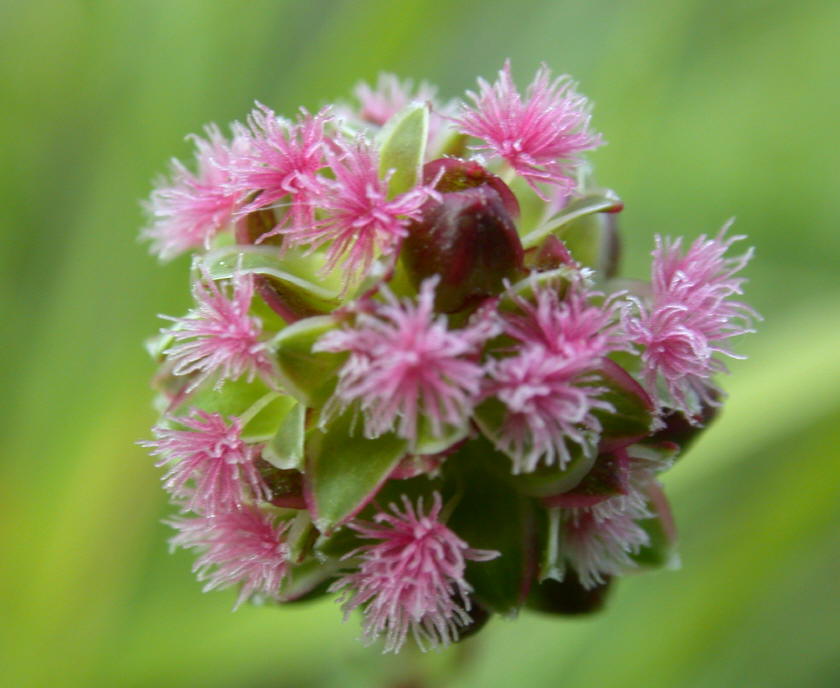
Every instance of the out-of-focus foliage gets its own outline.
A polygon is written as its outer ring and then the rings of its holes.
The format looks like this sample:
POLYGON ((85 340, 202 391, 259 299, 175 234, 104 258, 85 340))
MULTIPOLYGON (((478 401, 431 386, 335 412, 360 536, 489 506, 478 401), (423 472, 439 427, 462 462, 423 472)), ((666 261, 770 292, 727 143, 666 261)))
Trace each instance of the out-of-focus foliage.
POLYGON ((840 108, 840 4, 832 0, 657 0, 641 2, 371 0, 211 2, 40 0, 0 5, 0 122, 3 134, 0 172, 4 412, 0 416, 0 527, 4 563, 0 572, 0 673, 8 686, 369 686, 408 671, 444 672, 448 663, 461 663, 456 686, 691 686, 835 686, 840 684, 840 269, 840 153, 835 126, 840 108), (654 232, 694 235, 714 231, 733 213, 758 252, 749 270, 748 298, 767 317, 760 333, 739 346, 751 359, 734 365, 725 414, 666 480, 681 531, 683 570, 623 580, 606 611, 593 620, 565 621, 527 614, 515 622, 497 621, 477 640, 411 665, 358 646, 356 621, 342 625, 334 603, 230 611, 234 592, 203 596, 189 572, 189 554, 167 555, 164 496, 151 460, 133 442, 148 437, 151 363, 139 343, 160 326, 155 313, 179 314, 187 309, 186 262, 159 267, 134 237, 143 221, 138 203, 171 154, 187 155, 184 133, 245 116, 255 97, 283 113, 335 99, 383 69, 438 83, 446 97, 474 87, 474 75, 492 77, 507 55, 523 84, 541 61, 572 74, 595 103, 594 123, 611 144, 593 155, 601 182, 621 192, 628 272, 641 271, 654 232))

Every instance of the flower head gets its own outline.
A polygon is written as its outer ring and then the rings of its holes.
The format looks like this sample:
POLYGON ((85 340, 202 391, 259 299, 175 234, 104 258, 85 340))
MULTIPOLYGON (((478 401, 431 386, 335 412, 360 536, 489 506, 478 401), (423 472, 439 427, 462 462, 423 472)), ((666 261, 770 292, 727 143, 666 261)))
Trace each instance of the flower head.
POLYGON ((233 416, 228 424, 220 414, 196 410, 191 417, 177 418, 177 422, 189 429, 180 430, 157 426, 153 429, 156 439, 142 444, 152 449, 151 455, 161 456, 156 466, 171 464, 163 477, 165 488, 177 502, 183 502, 184 509, 210 516, 241 508, 249 497, 267 499, 271 496, 254 463, 259 453, 259 447, 247 444, 242 438, 242 422, 233 416))
POLYGON ((172 547, 190 548, 200 553, 193 567, 200 581, 206 581, 204 591, 227 588, 235 584, 242 584, 234 609, 256 594, 277 600, 279 587, 289 568, 288 547, 283 539, 288 528, 288 523, 277 524, 272 516, 253 507, 246 507, 212 516, 173 519, 167 523, 180 532, 170 540, 172 547))
POLYGON ((290 196, 289 218, 294 226, 308 225, 314 216, 312 201, 321 188, 322 180, 317 173, 325 166, 324 154, 325 126, 331 117, 326 109, 314 115, 302 109, 295 123, 280 120, 272 110, 263 104, 258 103, 247 119, 249 148, 248 154, 237 158, 230 167, 230 190, 245 195, 257 192, 256 196, 240 210, 244 214, 277 202, 286 196, 290 196))
POLYGON ((231 222, 242 198, 241 191, 229 187, 230 178, 227 170, 247 151, 248 142, 241 129, 234 128, 233 140, 229 143, 214 124, 205 127, 206 139, 199 136, 191 136, 196 148, 197 173, 193 173, 178 160, 172 160, 172 181, 163 180, 152 193, 147 206, 153 219, 152 225, 143 231, 143 236, 152 241, 152 250, 162 259, 167 260, 189 250, 208 246, 211 239, 231 222))
POLYGON ((534 471, 539 464, 565 466, 571 458, 567 444, 571 442, 586 448, 593 444, 594 437, 601 429, 601 424, 593 413, 596 409, 613 410, 610 404, 598 398, 603 390, 592 382, 592 359, 584 356, 566 357, 555 354, 543 347, 532 346, 515 355, 488 364, 489 380, 485 388, 485 397, 495 396, 507 409, 496 443, 498 447, 513 458, 515 473, 534 471))
POLYGON ((633 341, 644 347, 642 358, 647 386, 655 394, 657 379, 663 379, 668 396, 663 402, 683 411, 689 416, 694 415, 700 402, 716 406, 719 402, 710 379, 716 372, 726 372, 726 367, 714 354, 738 358, 725 344, 726 339, 753 331, 751 322, 758 316, 752 309, 731 297, 742 293, 741 286, 744 280, 734 276, 750 259, 751 251, 732 259, 724 255, 739 236, 725 238, 726 226, 715 238, 699 237, 683 255, 681 240, 671 241, 657 236, 653 264, 652 297, 650 304, 640 306, 638 316, 625 317, 625 329, 633 341))
POLYGON ((248 314, 254 290, 253 276, 236 272, 232 280, 232 295, 228 295, 218 283, 206 276, 193 282, 193 295, 197 306, 181 319, 164 316, 175 324, 162 332, 172 336, 176 343, 166 350, 167 357, 174 364, 173 373, 177 375, 197 375, 188 388, 193 389, 212 375, 218 375, 217 386, 227 379, 235 379, 245 375, 250 382, 258 373, 271 383, 272 364, 269 357, 267 344, 261 341, 262 328, 259 319, 248 314))
POLYGON ((379 541, 350 552, 345 558, 357 557, 361 560, 358 569, 343 576, 332 585, 331 590, 344 590, 342 601, 346 615, 360 607, 365 613, 364 638, 369 644, 384 633, 386 652, 400 650, 410 630, 421 647, 446 645, 458 639, 459 630, 470 622, 470 587, 464 577, 467 560, 486 561, 499 556, 497 552, 473 549, 439 520, 442 503, 439 493, 435 493, 431 509, 425 514, 421 498, 416 508, 404 495, 402 510, 395 504, 390 505, 391 513, 379 512, 371 522, 351 522, 350 527, 366 539, 379 541))
POLYGON ((458 427, 465 424, 479 393, 483 369, 474 359, 482 344, 494 330, 486 323, 476 323, 460 330, 448 330, 445 316, 435 316, 433 308, 436 279, 432 278, 422 284, 416 304, 406 300, 400 301, 387 289, 381 290, 386 303, 370 303, 370 312, 360 309, 354 326, 328 333, 315 344, 314 351, 349 352, 350 356, 340 371, 336 394, 331 404, 342 410, 355 401, 359 402, 364 418, 366 435, 372 438, 393 430, 413 442, 417 439, 419 418, 427 419, 435 436, 441 436, 445 425, 458 427))
POLYGON ((550 72, 545 65, 540 67, 523 100, 512 79, 510 61, 506 61, 495 83, 491 84, 479 78, 480 94, 469 93, 475 107, 464 105, 456 122, 464 132, 485 142, 477 148, 503 159, 541 195, 536 185, 543 182, 559 186, 571 194, 576 184, 570 173, 578 163, 580 152, 602 145, 601 136, 589 132, 589 117, 586 99, 576 93, 567 77, 558 77, 552 81, 550 72))
POLYGON ((419 186, 393 198, 388 198, 388 180, 379 177, 377 156, 366 142, 360 140, 352 144, 337 142, 326 154, 336 180, 325 185, 323 192, 319 197, 319 206, 328 215, 324 221, 305 227, 291 227, 287 234, 292 244, 309 244, 316 248, 328 242, 326 269, 331 270, 342 260, 350 281, 366 273, 377 254, 392 252, 407 232, 406 227, 410 220, 419 218, 421 206, 428 198, 437 195, 430 187, 419 186))

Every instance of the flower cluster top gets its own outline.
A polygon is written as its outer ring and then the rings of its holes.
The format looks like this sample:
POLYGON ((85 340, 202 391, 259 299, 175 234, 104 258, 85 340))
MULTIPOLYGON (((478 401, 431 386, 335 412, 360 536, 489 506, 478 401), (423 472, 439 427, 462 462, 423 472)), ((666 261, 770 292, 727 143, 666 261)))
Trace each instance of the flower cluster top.
POLYGON ((603 142, 590 126, 589 104, 567 77, 553 78, 544 65, 524 93, 517 89, 507 62, 493 83, 484 82, 462 102, 441 104, 428 84, 415 87, 390 75, 356 89, 357 101, 282 118, 262 103, 226 134, 213 125, 194 138, 195 164, 172 163, 171 175, 152 192, 145 236, 162 260, 192 252, 192 310, 172 319, 148 347, 160 366, 154 381, 161 418, 148 442, 179 515, 171 519, 174 545, 195 550, 197 575, 211 589, 238 586, 238 602, 302 600, 336 592, 347 614, 359 608, 366 642, 383 638, 385 651, 398 651, 410 637, 423 648, 445 645, 477 630, 493 613, 511 616, 524 606, 551 613, 574 614, 596 610, 614 577, 675 562, 673 522, 658 477, 713 417, 724 395, 711 379, 724 368, 730 338, 751 331, 756 314, 739 299, 743 279, 736 275, 751 255, 727 256, 738 236, 703 236, 691 243, 657 237, 650 282, 619 280, 616 215, 623 207, 615 193, 594 185, 583 155, 603 142))

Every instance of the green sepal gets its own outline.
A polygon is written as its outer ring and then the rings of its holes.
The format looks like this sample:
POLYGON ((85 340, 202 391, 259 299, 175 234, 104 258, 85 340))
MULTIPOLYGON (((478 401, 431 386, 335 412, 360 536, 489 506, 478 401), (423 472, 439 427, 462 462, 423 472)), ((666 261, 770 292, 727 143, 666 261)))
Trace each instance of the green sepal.
MULTIPOLYGON (((354 518, 370 521, 380 510, 389 510, 392 504, 402 509, 404 497, 415 505, 422 499, 423 508, 427 509, 432 503, 434 492, 442 490, 443 480, 440 476, 434 477, 421 475, 410 479, 387 480, 376 493, 375 501, 369 502, 354 518)), ((348 527, 340 527, 328 535, 321 535, 316 542, 314 548, 315 555, 324 558, 341 558, 369 541, 360 537, 356 531, 348 527)))
POLYGON ((466 158, 468 155, 468 149, 469 135, 463 133, 455 130, 450 130, 440 142, 437 149, 431 152, 430 159, 436 159, 442 157, 466 158))
POLYGON ((639 520, 638 525, 643 528, 648 535, 650 540, 649 544, 641 548, 638 553, 631 555, 634 562, 643 570, 662 568, 679 568, 679 558, 676 545, 676 529, 668 501, 661 487, 656 483, 652 483, 648 488, 648 507, 654 515, 650 518, 639 520))
POLYGON ((480 437, 467 443, 447 460, 448 477, 448 498, 458 500, 447 525, 473 548, 496 551, 502 555, 488 561, 471 561, 467 563, 466 578, 474 590, 473 596, 483 606, 491 611, 509 616, 515 615, 521 606, 535 575, 536 561, 536 517, 533 501, 525 498, 512 489, 509 480, 509 458, 494 449, 486 439, 480 437))
POLYGON ((234 415, 243 421, 243 439, 254 441, 266 440, 274 435, 278 425, 294 404, 295 400, 286 395, 272 390, 259 378, 249 383, 244 377, 236 380, 226 380, 218 390, 213 380, 207 380, 187 395, 166 415, 175 417, 186 416, 194 409, 220 414, 226 419, 234 415))
POLYGON ((320 408, 331 395, 336 383, 336 373, 346 358, 346 354, 312 351, 313 346, 319 338, 337 326, 336 322, 331 316, 315 316, 298 321, 281 331, 272 341, 279 374, 283 387, 302 404, 310 408, 320 408))
POLYGON ((565 232, 569 224, 583 217, 602 212, 616 212, 623 207, 620 198, 611 190, 607 189, 596 193, 591 193, 571 201, 558 213, 541 224, 522 238, 522 244, 526 250, 538 246, 542 240, 551 234, 556 234, 561 238, 565 239, 565 232))
MULTIPOLYGON (((555 466, 540 466, 534 471, 509 476, 511 483, 520 493, 534 497, 543 497, 567 491, 575 487, 591 469, 596 457, 595 444, 591 443, 584 447, 574 443, 566 443, 570 459, 562 469, 555 466)), ((474 411, 474 420, 485 437, 496 445, 507 411, 505 405, 496 398, 491 397, 480 404, 474 411)), ((510 473, 510 458, 508 458, 507 472, 510 473)), ((502 455, 507 456, 503 451, 495 450, 502 455)))
POLYGON ((431 455, 441 453, 462 440, 469 434, 469 426, 465 424, 459 427, 445 425, 440 436, 435 435, 432 431, 431 424, 427 417, 422 416, 418 419, 417 438, 410 448, 412 454, 421 455, 431 455))
POLYGON ((607 451, 616 447, 626 446, 649 435, 653 424, 655 409, 652 399, 627 371, 610 359, 604 359, 602 366, 595 380, 590 384, 606 389, 598 398, 611 404, 614 410, 608 411, 601 409, 593 409, 593 414, 600 422, 602 427, 601 440, 601 451, 607 451))
POLYGON ((289 549, 289 560, 295 563, 300 563, 309 556, 312 552, 314 544, 318 536, 318 532, 314 527, 310 516, 307 511, 303 510, 298 512, 292 520, 286 535, 285 542, 289 549))
POLYGON ((164 362, 166 350, 174 343, 174 337, 171 332, 167 331, 147 338, 144 342, 144 347, 151 358, 156 363, 164 362))
POLYGON ((262 454, 263 458, 274 466, 280 469, 302 469, 304 462, 304 447, 306 411, 306 407, 295 401, 282 420, 278 429, 271 441, 265 447, 262 454))
POLYGON ((592 444, 584 448, 575 443, 567 443, 570 459, 562 469, 555 466, 540 466, 532 472, 519 474, 512 477, 513 484, 522 493, 529 496, 544 498, 574 489, 585 477, 591 469, 596 459, 596 453, 592 444))
POLYGON ((512 311, 519 310, 515 300, 535 301, 535 292, 546 286, 555 289, 559 298, 563 299, 569 286, 579 275, 578 271, 570 267, 562 266, 561 267, 541 272, 532 273, 527 277, 517 282, 504 292, 499 303, 499 311, 512 311))
POLYGON ((544 504, 551 507, 578 508, 591 507, 609 498, 627 493, 629 474, 629 459, 623 448, 612 453, 602 454, 597 457, 592 467, 581 481, 571 489, 544 498, 544 504))
POLYGON ((560 532, 562 516, 560 508, 549 508, 544 511, 544 528, 540 538, 543 542, 538 573, 538 582, 541 583, 546 580, 550 579, 558 581, 562 581, 564 577, 565 567, 562 556, 560 544, 561 536, 560 532))
POLYGON ((279 594, 279 600, 284 603, 311 601, 327 594, 330 581, 336 574, 341 566, 339 561, 323 561, 313 558, 309 558, 300 564, 292 566, 281 584, 279 594))
POLYGON ((324 255, 318 252, 305 252, 295 249, 287 250, 282 256, 275 246, 246 246, 236 245, 211 251, 203 259, 202 265, 212 279, 228 279, 236 273, 252 274, 269 278, 272 287, 287 310, 301 317, 332 312, 341 304, 342 282, 338 270, 323 275, 324 255))
POLYGON ((365 541, 358 537, 357 533, 352 529, 348 527, 340 527, 327 534, 322 534, 316 541, 314 545, 314 552, 315 556, 322 560, 333 559, 340 559, 357 548, 362 545, 365 541))
POLYGON ((354 433, 354 414, 351 410, 334 419, 323 429, 315 429, 308 436, 306 446, 306 465, 304 491, 307 505, 317 527, 322 533, 329 534, 355 516, 374 496, 407 451, 408 441, 391 433, 374 438, 365 438, 358 427, 354 433))
POLYGON ((378 135, 379 149, 379 176, 388 180, 388 196, 392 198, 416 186, 420 178, 428 137, 429 115, 428 106, 424 103, 414 103, 392 117, 378 135))
POLYGON ((577 218, 566 225, 556 233, 563 242, 575 260, 581 264, 594 269, 598 278, 604 278, 613 275, 618 258, 617 254, 618 250, 617 240, 614 234, 616 230, 614 224, 615 220, 612 216, 602 213, 596 213, 577 218))

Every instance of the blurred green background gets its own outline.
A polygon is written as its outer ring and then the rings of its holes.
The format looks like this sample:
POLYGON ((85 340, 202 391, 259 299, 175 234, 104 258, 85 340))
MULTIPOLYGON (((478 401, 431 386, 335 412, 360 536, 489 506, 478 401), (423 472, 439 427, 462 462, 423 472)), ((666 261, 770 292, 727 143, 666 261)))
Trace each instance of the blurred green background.
POLYGON ((643 277, 654 232, 689 235, 715 231, 731 214, 756 247, 747 297, 766 317, 759 334, 739 344, 750 360, 736 363, 726 385, 732 397, 715 427, 665 480, 681 531, 683 570, 625 579, 605 614, 573 622, 525 613, 516 621, 495 620, 476 641, 423 661, 434 671, 454 659, 464 660, 454 686, 679 687, 840 686, 840 261, 838 113, 840 109, 840 1, 666 0, 503 2, 496 0, 197 1, 7 0, 0 4, 0 119, 3 135, 0 175, 3 335, 0 494, 2 540, 0 674, 4 686, 243 686, 247 687, 376 686, 407 670, 404 663, 358 646, 356 618, 343 625, 334 603, 230 611, 234 592, 202 595, 189 570, 189 554, 166 554, 165 501, 153 463, 133 442, 149 436, 152 367, 140 343, 160 326, 156 313, 183 313, 188 304, 186 259, 161 267, 135 238, 143 220, 139 204, 171 155, 188 155, 184 134, 246 115, 255 97, 284 113, 347 96, 354 83, 385 70, 438 83, 444 96, 457 96, 479 76, 492 77, 508 55, 522 85, 543 60, 557 72, 572 73, 595 103, 594 123, 610 143, 592 156, 601 181, 624 197, 625 272, 643 277))

